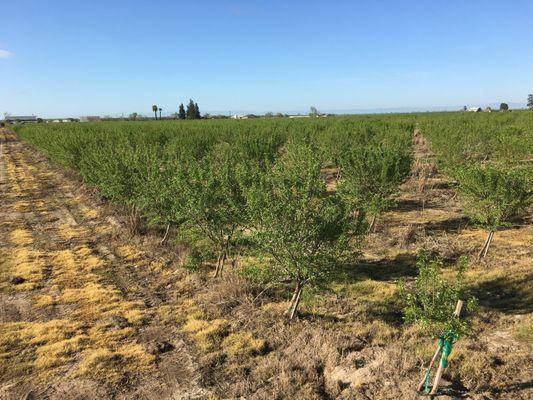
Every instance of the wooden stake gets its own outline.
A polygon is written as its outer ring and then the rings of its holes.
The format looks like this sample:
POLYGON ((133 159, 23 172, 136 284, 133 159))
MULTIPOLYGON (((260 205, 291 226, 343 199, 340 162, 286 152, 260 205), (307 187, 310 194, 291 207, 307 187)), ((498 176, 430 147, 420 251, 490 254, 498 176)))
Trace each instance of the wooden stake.
MULTIPOLYGON (((430 397, 436 395, 441 378, 444 371, 443 362, 445 357, 444 353, 443 353, 435 378, 434 383, 432 389, 430 393, 430 397)), ((464 303, 462 300, 458 300, 455 311, 454 312, 454 316, 459 317, 464 303)))
MULTIPOLYGON (((440 352, 440 347, 437 343, 437 348, 429 364, 428 369, 431 370, 440 352)), ((423 377, 418 386, 417 389, 418 392, 421 392, 425 384, 426 380, 427 369, 426 372, 423 377)))

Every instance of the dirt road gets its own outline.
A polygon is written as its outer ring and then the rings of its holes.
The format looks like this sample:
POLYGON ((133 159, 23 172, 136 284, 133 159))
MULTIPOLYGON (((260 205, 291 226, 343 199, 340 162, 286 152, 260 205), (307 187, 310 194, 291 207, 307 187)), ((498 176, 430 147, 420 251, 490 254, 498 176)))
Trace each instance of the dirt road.
POLYGON ((29 149, 4 129, 0 132, 0 398, 82 398, 203 398, 207 393, 198 386, 199 377, 190 354, 180 335, 162 321, 162 308, 168 313, 165 287, 172 284, 173 277, 161 265, 168 261, 137 250, 115 220, 104 215, 101 207, 94 203, 84 190, 77 187, 75 181, 67 179, 41 156, 29 149))

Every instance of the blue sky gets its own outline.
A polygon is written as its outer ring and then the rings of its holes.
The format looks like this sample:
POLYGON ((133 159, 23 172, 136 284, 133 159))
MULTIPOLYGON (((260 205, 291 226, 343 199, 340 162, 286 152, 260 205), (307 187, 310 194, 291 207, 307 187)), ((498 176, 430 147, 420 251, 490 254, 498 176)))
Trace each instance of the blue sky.
POLYGON ((176 111, 179 103, 194 98, 203 112, 285 112, 306 111, 312 104, 325 112, 385 108, 430 108, 436 106, 479 105, 497 102, 524 103, 528 93, 533 93, 533 44, 531 37, 533 2, 529 0, 497 1, 442 0, 396 1, 252 1, 52 1, 3 0, 0 30, 0 113, 33 114, 47 117, 141 113, 150 114, 151 105, 156 103, 167 113, 176 111))

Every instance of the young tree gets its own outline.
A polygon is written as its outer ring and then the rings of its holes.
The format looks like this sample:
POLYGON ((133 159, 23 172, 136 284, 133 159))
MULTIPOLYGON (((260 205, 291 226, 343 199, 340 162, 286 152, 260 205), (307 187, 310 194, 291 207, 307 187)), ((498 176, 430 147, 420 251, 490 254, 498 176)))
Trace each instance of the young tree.
POLYGON ((321 114, 320 113, 316 107, 312 106, 311 108, 310 106, 310 111, 309 115, 312 117, 317 117, 321 114))
POLYGON ((228 143, 220 143, 212 148, 202 159, 191 158, 187 161, 182 163, 177 171, 179 181, 179 196, 184 199, 183 208, 179 211, 185 210, 186 221, 192 228, 201 232, 217 248, 218 256, 214 277, 221 275, 230 251, 238 229, 243 225, 246 216, 245 199, 239 184, 239 174, 244 167, 236 153, 228 143))
POLYGON ((527 107, 531 110, 533 110, 533 94, 529 94, 527 100, 527 107))
POLYGON ((167 241, 171 226, 177 227, 182 225, 186 220, 185 200, 183 196, 183 180, 179 179, 175 172, 181 168, 184 163, 183 157, 179 154, 163 155, 161 150, 154 146, 149 147, 153 155, 153 162, 147 164, 141 182, 138 183, 141 195, 138 201, 139 206, 142 210, 147 219, 148 223, 155 224, 160 224, 166 227, 164 236, 161 241, 161 245, 167 241))
POLYGON ((193 118, 197 119, 201 119, 201 116, 198 104, 199 103, 195 103, 194 106, 194 113, 195 117, 193 118))
POLYGON ((507 103, 501 103, 500 106, 500 111, 508 111, 509 109, 509 107, 507 103))
POLYGON ((133 120, 133 121, 137 120, 138 116, 139 115, 135 112, 133 113, 131 113, 128 118, 129 120, 133 120))
POLYGON ((292 320, 296 314, 303 290, 307 287, 318 286, 328 282, 339 255, 347 250, 349 233, 353 227, 347 206, 336 192, 328 193, 325 178, 322 173, 322 163, 318 156, 318 149, 310 143, 297 143, 293 141, 286 145, 282 154, 273 165, 268 162, 262 170, 258 169, 252 179, 245 185, 253 235, 259 246, 271 256, 274 261, 268 272, 270 279, 276 281, 281 278, 285 280, 289 279, 294 285, 292 298, 286 312, 292 320))
POLYGON ((431 393, 436 393, 442 372, 448 366, 448 359, 454 344, 460 336, 470 333, 471 329, 471 315, 461 315, 462 304, 466 303, 466 310, 472 312, 477 308, 477 300, 468 294, 464 281, 464 274, 468 266, 466 258, 460 258, 455 277, 445 279, 442 273, 443 263, 440 259, 431 258, 427 250, 419 250, 417 266, 419 273, 413 285, 407 286, 403 280, 399 283, 400 295, 404 304, 404 319, 407 324, 418 324, 427 336, 439 339, 439 344, 426 372, 418 387, 419 392, 425 387, 425 392, 430 393, 430 377, 431 369, 439 354, 442 353, 441 360, 431 393))
POLYGON ((486 256, 492 241, 495 231, 510 225, 510 220, 525 213, 533 200, 533 194, 531 184, 531 177, 527 170, 513 169, 509 167, 497 167, 490 165, 482 165, 475 164, 459 167, 454 174, 459 183, 458 192, 465 213, 477 224, 488 231, 487 239, 478 255, 478 259, 486 256))
POLYGON ((182 102, 179 106, 178 117, 180 119, 186 119, 187 113, 186 115, 185 109, 183 104, 182 102))
POLYGON ((188 104, 186 113, 187 117, 187 119, 195 119, 196 113, 195 105, 192 99, 191 98, 188 104))
POLYGON ((356 146, 340 155, 340 173, 339 190, 352 204, 355 209, 361 209, 371 217, 369 231, 373 231, 377 217, 393 204, 391 197, 397 188, 409 175, 412 159, 409 149, 398 145, 392 146, 386 146, 379 144, 372 144, 360 147, 356 146))
POLYGON ((158 107, 157 105, 153 105, 152 108, 152 112, 153 110, 155 118, 157 121, 157 115, 158 107))

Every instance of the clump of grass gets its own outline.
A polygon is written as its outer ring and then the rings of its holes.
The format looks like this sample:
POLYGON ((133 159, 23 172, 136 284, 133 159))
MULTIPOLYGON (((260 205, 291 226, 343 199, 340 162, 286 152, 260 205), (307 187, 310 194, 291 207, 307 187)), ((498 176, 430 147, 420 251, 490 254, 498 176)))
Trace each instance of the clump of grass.
POLYGON ((191 317, 187 321, 183 327, 183 331, 191 335, 200 349, 204 351, 213 351, 219 347, 224 337, 228 335, 229 331, 229 324, 227 320, 219 319, 208 321, 191 317))
POLYGON ((42 281, 44 276, 43 271, 45 267, 45 263, 42 259, 42 253, 38 251, 24 247, 14 249, 12 255, 8 258, 7 265, 10 275, 22 278, 24 282, 16 287, 17 290, 32 290, 42 281))
POLYGON ((36 368, 43 370, 65 364, 72 360, 73 355, 82 350, 88 342, 88 337, 85 335, 76 335, 74 337, 44 345, 37 348, 36 353, 36 358, 34 364, 36 368))
POLYGON ((243 333, 232 333, 225 338, 222 343, 222 348, 225 353, 231 356, 240 357, 252 356, 263 353, 266 349, 267 345, 265 340, 254 338, 250 332, 245 332, 243 333))
POLYGON ((138 251, 131 246, 127 245, 123 245, 125 246, 120 246, 116 248, 116 251, 117 255, 123 258, 127 261, 133 262, 138 260, 142 255, 141 252, 138 251))
POLYGON ((116 383, 126 375, 152 370, 155 357, 147 352, 140 344, 124 344, 115 349, 103 348, 90 349, 84 353, 84 358, 79 365, 75 375, 80 376, 89 376, 102 379, 103 377, 107 382, 116 383))
POLYGON ((358 338, 373 344, 374 345, 385 345, 391 343, 398 334, 398 329, 380 320, 373 320, 372 322, 357 324, 348 329, 351 334, 358 338))
POLYGON ((16 229, 11 232, 10 236, 10 240, 13 244, 21 246, 25 246, 33 244, 34 240, 29 231, 25 229, 16 229))
POLYGON ((517 340, 528 343, 533 343, 533 314, 530 314, 518 323, 514 330, 514 338, 517 340))

